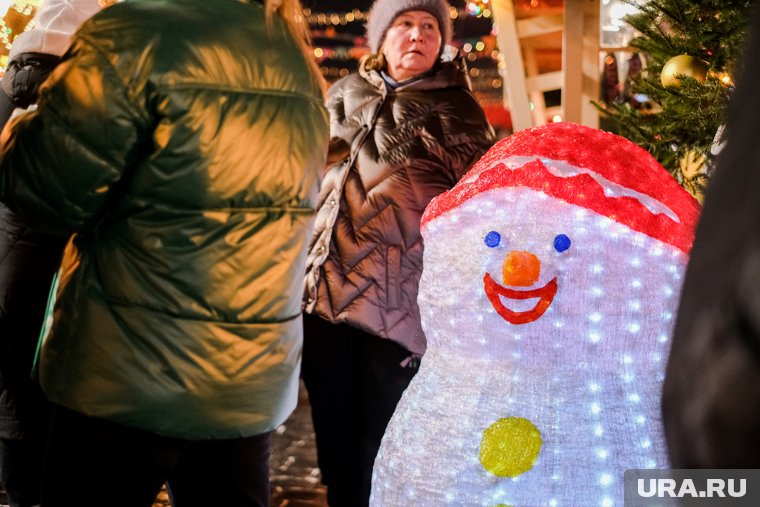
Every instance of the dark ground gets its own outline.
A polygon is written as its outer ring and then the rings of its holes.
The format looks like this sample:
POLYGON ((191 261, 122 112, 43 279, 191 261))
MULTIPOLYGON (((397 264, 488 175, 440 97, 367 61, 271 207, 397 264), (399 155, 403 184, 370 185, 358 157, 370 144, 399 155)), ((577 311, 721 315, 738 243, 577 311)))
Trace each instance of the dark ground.
MULTIPOLYGON (((316 458, 315 442, 308 400, 305 391, 301 385, 298 407, 288 420, 275 431, 272 442, 272 454, 270 462, 270 476, 272 487, 271 507, 327 507, 325 489, 321 484, 316 458)), ((152 507, 169 507, 168 497, 163 490, 152 507)), ((7 505, 7 499, 0 484, 0 505, 7 505)), ((108 501, 104 499, 103 505, 108 505, 108 501)))

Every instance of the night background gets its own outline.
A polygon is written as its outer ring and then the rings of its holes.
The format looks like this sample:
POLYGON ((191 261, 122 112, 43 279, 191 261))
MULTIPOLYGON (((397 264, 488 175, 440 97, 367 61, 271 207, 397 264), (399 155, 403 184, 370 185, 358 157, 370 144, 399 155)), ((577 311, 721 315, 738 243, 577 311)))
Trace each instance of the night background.
MULTIPOLYGON (((503 107, 504 96, 502 71, 499 67, 501 56, 497 43, 493 20, 488 1, 478 1, 451 0, 454 34, 453 45, 465 54, 475 95, 486 111, 489 120, 502 136, 511 132, 511 122, 509 114, 503 107)), ((367 12, 372 4, 371 0, 304 0, 302 3, 310 23, 315 54, 324 75, 331 82, 356 70, 359 59, 367 52, 364 27, 367 12)), ((531 41, 539 73, 561 71, 562 43, 560 34, 537 37, 531 41)), ((515 5, 517 19, 562 12, 563 0, 517 0, 515 5)), ((560 90, 544 93, 547 108, 558 107, 560 103, 560 90)))

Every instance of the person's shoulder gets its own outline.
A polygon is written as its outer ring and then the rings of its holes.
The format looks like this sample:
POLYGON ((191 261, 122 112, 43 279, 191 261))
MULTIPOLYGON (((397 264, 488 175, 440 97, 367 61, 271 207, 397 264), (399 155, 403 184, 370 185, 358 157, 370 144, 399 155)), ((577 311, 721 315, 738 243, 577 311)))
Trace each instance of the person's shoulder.
POLYGON ((362 87, 369 86, 365 79, 356 72, 354 72, 340 78, 331 85, 329 89, 330 92, 342 90, 352 87, 362 87))
MULTIPOLYGON (((266 36, 267 30, 263 14, 263 8, 258 2, 248 3, 233 1, 211 2, 204 0, 152 0, 120 2, 100 11, 83 24, 74 39, 100 49, 107 54, 145 54, 149 51, 159 58, 177 58, 195 52, 198 46, 229 47, 232 40, 237 42, 241 58, 252 58, 269 48, 266 36)), ((274 41, 282 51, 281 38, 274 41)))
POLYGON ((473 109, 480 110, 483 108, 470 90, 460 87, 454 87, 449 90, 454 96, 455 105, 463 109, 473 109))
POLYGON ((363 92, 373 87, 360 75, 355 72, 347 75, 337 80, 329 87, 327 97, 329 103, 343 98, 348 94, 356 92, 363 92))
POLYGON ((138 2, 126 2, 113 5, 96 13, 82 24, 76 33, 74 38, 96 44, 101 41, 122 40, 127 33, 131 38, 136 34, 149 31, 154 19, 146 10, 150 3, 138 2))
POLYGON ((247 3, 232 1, 218 2, 208 2, 204 0, 153 0, 151 1, 133 1, 116 3, 92 16, 80 29, 80 34, 96 38, 118 37, 124 34, 141 33, 154 37, 158 36, 168 41, 196 38, 204 33, 243 27, 258 32, 264 29, 263 6, 257 2, 247 3))

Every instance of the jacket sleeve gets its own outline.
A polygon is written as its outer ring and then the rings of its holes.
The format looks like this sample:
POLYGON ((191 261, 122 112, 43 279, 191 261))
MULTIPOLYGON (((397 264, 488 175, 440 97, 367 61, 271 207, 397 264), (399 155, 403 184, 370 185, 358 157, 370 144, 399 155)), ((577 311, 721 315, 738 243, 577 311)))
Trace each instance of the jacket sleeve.
POLYGON ((30 228, 49 234, 66 234, 90 230, 105 217, 109 203, 118 195, 119 184, 125 173, 136 163, 146 122, 144 107, 129 91, 122 77, 112 65, 106 52, 78 38, 74 43, 71 50, 42 87, 38 109, 11 120, 0 137, 0 199, 7 203, 30 228))
POLYGON ((493 144, 495 140, 494 130, 488 122, 483 109, 469 91, 462 91, 461 96, 457 102, 457 114, 454 119, 457 126, 458 135, 449 137, 446 147, 446 152, 449 156, 448 165, 453 174, 453 183, 458 182, 493 144))

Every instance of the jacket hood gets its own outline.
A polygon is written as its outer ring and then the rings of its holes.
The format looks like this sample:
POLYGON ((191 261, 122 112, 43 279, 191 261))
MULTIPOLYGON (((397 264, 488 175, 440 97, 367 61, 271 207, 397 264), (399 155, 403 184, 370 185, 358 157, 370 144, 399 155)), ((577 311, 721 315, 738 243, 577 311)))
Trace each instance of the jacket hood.
POLYGON ((82 23, 99 11, 101 7, 99 0, 51 0, 42 2, 34 20, 35 26, 32 30, 22 33, 15 39, 9 54, 10 60, 17 54, 29 52, 44 53, 62 56, 69 46, 72 35, 82 23))

